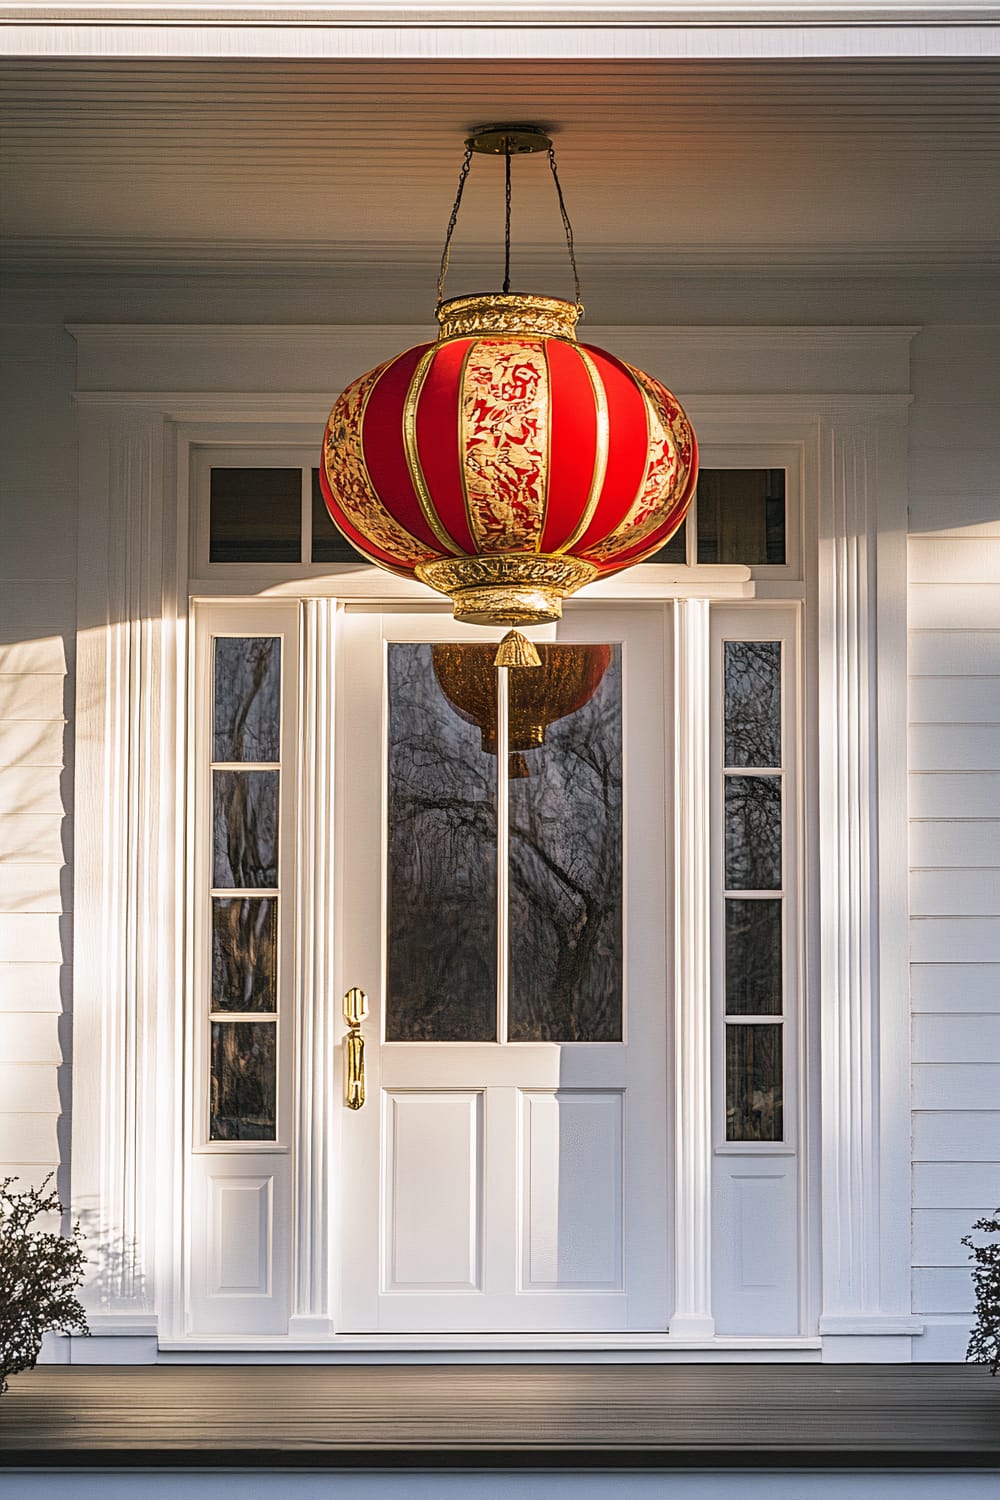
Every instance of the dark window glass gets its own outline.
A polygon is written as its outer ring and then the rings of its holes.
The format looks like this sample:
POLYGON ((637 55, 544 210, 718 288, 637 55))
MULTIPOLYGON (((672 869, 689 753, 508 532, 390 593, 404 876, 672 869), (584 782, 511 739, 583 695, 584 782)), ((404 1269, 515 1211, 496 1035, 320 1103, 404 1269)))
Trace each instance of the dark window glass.
POLYGON ((301 562, 302 471, 296 468, 213 468, 211 472, 210 507, 210 562, 301 562))
POLYGON ((696 508, 698 533, 697 554, 699 564, 742 564, 746 565, 784 563, 786 559, 785 471, 760 469, 702 470, 698 477, 696 508))
POLYGON ((781 642, 726 641, 724 648, 725 765, 735 767, 781 767, 781 642))
POLYGON ((218 1011, 253 1011, 272 1012, 276 1010, 277 956, 277 898, 212 898, 212 1009, 218 1011))
POLYGON ((215 640, 214 689, 213 761, 222 762, 277 762, 280 754, 280 640, 274 637, 246 638, 219 637, 215 640))
POLYGON ((210 1139, 215 1140, 274 1140, 276 1136, 276 1025, 272 1022, 222 1022, 211 1025, 211 1064, 210 1139))
POLYGON ((277 882, 278 795, 279 771, 217 771, 213 771, 213 887, 220 889, 245 889, 276 888, 277 882))
POLYGON ((687 521, 685 520, 674 534, 659 550, 646 560, 651 563, 665 563, 686 565, 687 559, 687 543, 686 536, 687 521))
POLYGON ((733 775, 725 779, 725 888, 732 890, 772 890, 781 887, 781 783, 778 777, 733 775))
POLYGON ((726 1026, 726 1140, 731 1141, 778 1141, 783 1138, 782 1101, 782 1025, 746 1023, 726 1026))
POLYGON ((369 560, 356 550, 334 523, 327 508, 320 486, 318 469, 312 469, 312 544, 311 557, 313 562, 356 562, 371 566, 369 560))
POLYGON ((388 802, 388 962, 385 1035, 389 1041, 492 1041, 496 1039, 497 932, 496 675, 492 662, 496 647, 395 643, 388 647, 389 725, 388 802))
POLYGON ((730 1015, 780 1014, 782 1010, 782 902, 770 899, 750 900, 727 899, 725 904, 726 940, 725 976, 726 1010, 730 1015))
POLYGON ((508 673, 510 742, 509 813, 509 914, 511 938, 508 1015, 510 1041, 615 1041, 622 1037, 622 689, 620 645, 539 645, 542 667, 513 669, 508 673))

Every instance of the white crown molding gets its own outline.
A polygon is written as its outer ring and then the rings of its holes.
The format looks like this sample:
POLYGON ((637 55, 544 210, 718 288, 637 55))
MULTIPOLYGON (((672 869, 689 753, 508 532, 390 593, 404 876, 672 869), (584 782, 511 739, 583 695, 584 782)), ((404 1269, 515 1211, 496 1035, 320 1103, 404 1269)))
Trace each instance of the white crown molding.
POLYGON ((0 6, 1 52, 7 56, 54 58, 90 57, 365 58, 684 58, 789 58, 987 57, 1000 55, 1000 8, 994 4, 861 3, 857 0, 827 0, 821 4, 792 4, 777 0, 762 9, 746 0, 643 6, 525 5, 460 6, 437 0, 417 9, 398 5, 299 5, 289 9, 241 4, 192 5, 180 0, 158 5, 79 3, 59 6, 23 0, 21 4, 0 6))
POLYGON ((418 8, 392 0, 369 0, 366 4, 329 0, 284 5, 279 9, 272 3, 247 4, 245 0, 216 0, 215 4, 192 0, 171 0, 158 4, 131 3, 127 0, 75 0, 56 6, 45 0, 25 0, 0 6, 0 22, 32 21, 66 25, 79 24, 265 25, 274 28, 305 25, 423 29, 433 26, 546 27, 607 27, 612 28, 786 26, 807 27, 989 24, 1000 21, 1000 6, 990 0, 926 0, 926 4, 903 0, 773 0, 764 6, 752 0, 661 0, 648 4, 588 4, 575 0, 551 0, 544 5, 515 0, 474 7, 459 0, 425 0, 418 8))
MULTIPOLYGON (((188 326, 71 324, 69 330, 77 344, 77 401, 108 405, 154 405, 175 421, 246 420, 251 412, 259 423, 296 420, 311 424, 325 421, 335 396, 362 373, 410 346, 433 340, 435 330, 427 325, 346 325, 188 326)), ((784 326, 602 326, 587 329, 586 342, 605 348, 663 380, 676 391, 695 420, 714 398, 712 388, 724 376, 728 392, 747 392, 741 411, 760 415, 777 399, 784 413, 802 400, 800 392, 823 393, 824 410, 832 410, 852 392, 872 393, 868 401, 908 399, 910 343, 919 330, 913 325, 874 327, 784 326)))
MULTIPOLYGON (((428 306, 436 273, 437 249, 421 241, 361 242, 169 240, 116 237, 47 238, 39 236, 8 236, 0 253, 6 276, 47 278, 114 274, 163 278, 202 276, 211 281, 251 276, 257 282, 274 278, 315 278, 341 287, 426 289, 428 306)), ((623 276, 665 288, 682 276, 821 277, 831 275, 986 275, 1000 272, 1000 242, 950 239, 929 241, 882 240, 878 242, 750 243, 615 244, 602 246, 589 252, 585 267, 590 294, 611 292, 623 276)), ((564 258, 548 247, 527 245, 522 248, 523 279, 564 278, 564 258)), ((462 279, 466 282, 495 280, 495 261, 483 247, 471 246, 463 252, 462 279)))

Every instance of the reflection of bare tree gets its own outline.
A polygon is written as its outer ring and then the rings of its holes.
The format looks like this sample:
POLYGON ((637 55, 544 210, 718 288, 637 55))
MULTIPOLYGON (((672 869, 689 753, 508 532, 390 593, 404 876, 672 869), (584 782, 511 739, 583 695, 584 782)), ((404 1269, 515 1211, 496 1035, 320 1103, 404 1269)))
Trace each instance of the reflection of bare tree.
MULTIPOLYGON (((492 1039, 495 1034, 496 857, 495 758, 483 753, 480 734, 449 707, 434 677, 429 646, 390 648, 389 881, 389 988, 386 1035, 392 1040, 492 1039)), ((621 679, 619 652, 590 703, 549 729, 546 746, 528 753, 532 775, 510 782, 510 907, 511 953, 510 1035, 514 1039, 603 1040, 621 1035, 621 679)), ((496 690, 494 669, 487 660, 491 691, 496 690)), ((510 673, 511 693, 517 693, 517 672, 510 673)))
POLYGON ((213 1022, 211 1030, 211 1138, 217 1140, 239 1139, 274 1140, 276 1128, 276 1032, 274 1023, 232 1022, 213 1022))
MULTIPOLYGON (((510 1036, 516 1040, 612 1040, 621 1037, 622 847, 621 681, 620 651, 616 648, 610 667, 592 700, 550 730, 545 748, 530 752, 531 778, 510 783, 510 902, 511 934, 510 1036)), ((517 675, 511 673, 511 693, 517 692, 517 675)))
POLYGON ((762 890, 779 888, 781 883, 781 786, 778 777, 733 775, 726 778, 725 793, 725 845, 726 885, 731 890, 762 890))
POLYGON ((280 711, 280 640, 269 637, 218 637, 215 643, 214 726, 213 758, 218 761, 274 762, 279 759, 280 711))
POLYGON ((271 1010, 275 1009, 276 951, 276 903, 274 898, 261 898, 213 899, 212 992, 213 1008, 235 1010, 271 1010))
POLYGON ((775 768, 781 765, 781 643, 772 641, 727 641, 725 645, 725 761, 728 766, 775 768))
POLYGON ((777 1025, 760 1025, 746 1024, 726 1027, 726 1067, 727 1139, 734 1141, 781 1141, 783 1134, 782 1105, 782 1027, 777 1025))
POLYGON ((215 884, 217 888, 240 889, 273 888, 277 882, 277 859, 276 855, 278 771, 214 771, 214 794, 215 884))
POLYGON ((483 752, 480 735, 451 709, 434 679, 430 646, 423 645, 390 646, 389 857, 389 943, 387 1035, 391 1040, 492 1040, 495 1035, 496 973, 496 759, 483 752))

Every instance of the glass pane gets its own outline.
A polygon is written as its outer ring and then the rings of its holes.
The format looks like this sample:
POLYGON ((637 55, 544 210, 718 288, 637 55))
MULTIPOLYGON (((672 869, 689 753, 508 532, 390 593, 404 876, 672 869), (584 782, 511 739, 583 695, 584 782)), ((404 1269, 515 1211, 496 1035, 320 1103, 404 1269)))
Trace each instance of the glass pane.
POLYGON ((696 508, 698 533, 697 555, 699 563, 744 564, 784 563, 786 556, 785 497, 785 470, 727 469, 723 470, 702 470, 698 477, 696 508))
POLYGON ((539 645, 542 668, 509 671, 510 766, 509 797, 509 910, 510 932, 509 1040, 614 1041, 622 1037, 622 706, 620 645, 539 645))
POLYGON ((782 1106, 782 1026, 774 1024, 738 1024, 726 1026, 726 1140, 731 1141, 780 1141, 783 1137, 782 1106))
POLYGON ((388 646, 389 726, 388 793, 388 969, 385 1036, 391 1041, 492 1041, 496 1039, 496 705, 495 645, 434 646, 408 643, 388 646))
POLYGON ((725 881, 727 889, 764 890, 781 888, 781 783, 778 777, 729 776, 725 780, 725 881))
POLYGON ((668 563, 685 565, 687 561, 687 521, 685 520, 674 534, 660 549, 646 560, 651 563, 668 563))
POLYGON ((276 1138, 276 1023, 214 1022, 211 1027, 211 1069, 210 1136, 211 1140, 272 1140, 276 1138))
POLYGON ((273 637, 249 638, 220 638, 215 639, 213 761, 275 762, 280 757, 280 639, 273 637))
POLYGON ((213 771, 213 835, 214 839, 213 886, 220 889, 275 888, 278 882, 277 857, 279 771, 213 771))
POLYGON ((781 766, 781 642, 728 641, 724 643, 725 761, 726 766, 777 767, 781 766))
POLYGON ((281 468, 212 468, 211 473, 210 502, 210 562, 260 561, 297 562, 301 561, 302 470, 281 468))
POLYGON ((312 533, 311 558, 313 562, 349 562, 360 563, 370 566, 369 560, 356 550, 338 529, 332 520, 326 506, 319 483, 319 469, 312 469, 312 533))
POLYGON ((726 1011, 730 1014, 780 1014, 782 1010, 782 906, 781 900, 726 900, 726 1011))
POLYGON ((277 898, 212 898, 212 1009, 219 1011, 276 1011, 277 951, 277 898))

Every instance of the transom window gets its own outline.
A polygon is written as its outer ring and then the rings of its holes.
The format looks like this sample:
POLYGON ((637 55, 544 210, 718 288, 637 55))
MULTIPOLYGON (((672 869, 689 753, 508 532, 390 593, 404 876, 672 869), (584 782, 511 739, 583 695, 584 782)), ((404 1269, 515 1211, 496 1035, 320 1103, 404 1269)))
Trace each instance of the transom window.
MULTIPOLYGON (((308 576, 346 565, 371 566, 330 520, 320 489, 318 470, 293 450, 234 450, 228 453, 203 450, 196 460, 197 522, 193 534, 192 577, 213 576, 218 568, 253 576, 282 569, 283 576, 308 576)), ((756 466, 751 455, 735 454, 729 463, 703 466, 688 517, 672 538, 647 563, 654 565, 697 567, 735 565, 750 566, 756 578, 798 578, 800 573, 797 475, 793 466, 756 466)))

